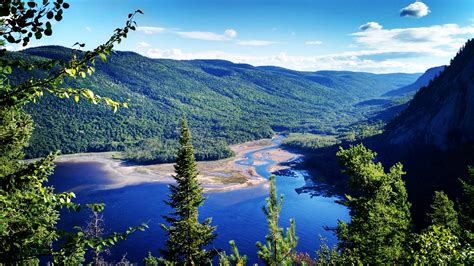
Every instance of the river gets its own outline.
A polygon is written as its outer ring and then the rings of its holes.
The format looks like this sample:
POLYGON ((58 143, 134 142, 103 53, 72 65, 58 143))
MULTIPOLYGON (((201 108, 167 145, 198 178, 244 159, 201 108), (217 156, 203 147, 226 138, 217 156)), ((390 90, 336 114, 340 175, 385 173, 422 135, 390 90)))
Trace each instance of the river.
MULTIPOLYGON (((107 182, 107 174, 98 163, 71 163, 58 163, 54 174, 50 179, 50 184, 54 186, 57 192, 67 191, 74 188, 77 196, 76 202, 83 203, 103 202, 106 206, 104 213, 106 232, 118 231, 147 222, 150 228, 144 232, 137 232, 113 248, 108 255, 103 255, 107 261, 119 261, 124 254, 129 261, 140 263, 149 251, 159 257, 158 249, 164 246, 165 235, 159 224, 163 222, 161 215, 168 213, 170 209, 163 201, 167 199, 168 185, 163 183, 147 183, 115 189, 101 190, 93 189, 107 182)), ((267 224, 262 210, 268 191, 262 186, 244 189, 207 194, 208 198, 203 207, 200 208, 200 218, 213 217, 212 224, 218 226, 214 247, 229 251, 228 240, 235 240, 241 253, 248 255, 250 263, 258 262, 255 243, 259 241, 264 242, 267 231, 267 224)), ((335 227, 339 219, 346 221, 350 219, 347 208, 336 203, 337 198, 311 195, 307 193, 298 193, 294 190, 304 186, 306 171, 300 170, 291 170, 292 175, 277 175, 277 193, 285 195, 280 222, 281 227, 288 227, 290 218, 296 219, 296 232, 299 238, 297 250, 308 253, 313 257, 320 242, 320 236, 324 237, 330 245, 336 244, 337 240, 333 233, 324 229, 324 227, 335 227)), ((269 159, 263 164, 254 165, 253 155, 263 149, 246 153, 246 159, 235 163, 254 166, 256 173, 267 178, 272 174, 267 170, 276 163, 269 159)), ((65 213, 59 224, 60 228, 69 229, 76 225, 84 226, 89 213, 65 213)), ((265 151, 278 148, 283 137, 277 137, 273 139, 274 146, 264 148, 265 151)))

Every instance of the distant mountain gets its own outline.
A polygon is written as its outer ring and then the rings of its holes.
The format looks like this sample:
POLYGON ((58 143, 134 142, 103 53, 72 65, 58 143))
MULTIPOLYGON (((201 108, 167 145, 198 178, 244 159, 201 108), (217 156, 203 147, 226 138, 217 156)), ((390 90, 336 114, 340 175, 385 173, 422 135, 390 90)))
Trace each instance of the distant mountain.
POLYGON ((274 66, 261 66, 257 68, 292 77, 309 80, 318 84, 343 91, 355 99, 363 95, 365 98, 376 98, 382 96, 388 92, 387 88, 391 86, 398 86, 397 89, 403 86, 407 86, 407 81, 415 77, 420 77, 420 74, 391 73, 389 74, 377 74, 362 72, 340 71, 317 71, 313 72, 301 71, 296 71, 274 66))
POLYGON ((444 70, 446 66, 437 66, 439 67, 434 67, 429 69, 422 75, 413 83, 409 85, 393 90, 389 91, 382 96, 397 96, 412 95, 414 94, 421 88, 428 85, 431 80, 432 80, 444 70))
MULTIPOLYGON (((341 128, 363 119, 381 108, 354 107, 357 102, 375 98, 389 91, 414 82, 419 75, 413 74, 385 74, 381 75, 366 73, 326 71, 302 72, 273 68, 257 67, 220 60, 199 60, 181 61, 161 59, 151 59, 132 52, 116 52, 108 58, 107 63, 97 62, 95 74, 85 79, 68 80, 64 86, 87 87, 102 95, 123 101, 130 100, 129 109, 121 109, 115 115, 104 107, 84 102, 76 103, 47 96, 41 98, 38 103, 27 108, 36 122, 36 128, 27 152, 30 157, 42 156, 48 152, 60 149, 64 153, 94 151, 119 150, 142 143, 143 140, 152 139, 162 143, 162 151, 177 137, 177 122, 184 113, 190 122, 200 159, 214 159, 228 156, 226 145, 271 136, 276 131, 301 131, 334 134, 341 128)), ((72 50, 57 46, 45 46, 25 50, 15 54, 29 60, 59 59, 69 57, 72 50)))

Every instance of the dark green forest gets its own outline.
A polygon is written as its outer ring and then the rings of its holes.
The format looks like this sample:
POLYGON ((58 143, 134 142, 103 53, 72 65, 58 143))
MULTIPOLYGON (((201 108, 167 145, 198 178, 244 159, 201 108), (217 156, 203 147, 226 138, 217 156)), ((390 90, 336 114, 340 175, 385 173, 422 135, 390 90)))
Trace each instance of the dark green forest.
MULTIPOLYGON (((36 123, 30 146, 25 150, 28 157, 44 156, 50 150, 59 150, 63 153, 124 150, 126 158, 141 163, 168 162, 173 160, 176 147, 178 120, 183 115, 187 116, 195 133, 194 143, 198 160, 208 160, 228 157, 232 154, 227 145, 269 137, 281 131, 333 134, 342 134, 354 123, 370 119, 390 105, 398 105, 395 99, 386 99, 383 105, 356 105, 362 101, 378 97, 386 92, 412 83, 420 74, 383 74, 379 75, 367 73, 323 71, 309 73, 239 64, 218 60, 204 60, 178 61, 147 58, 132 52, 113 52, 106 63, 97 62, 96 73, 88 79, 66 79, 66 85, 88 88, 99 94, 128 103, 128 107, 111 116, 107 108, 84 102, 66 101, 47 95, 28 105, 26 109, 32 116, 36 123)), ((30 60, 65 59, 78 52, 60 46, 50 46, 29 49, 14 55, 30 60)))

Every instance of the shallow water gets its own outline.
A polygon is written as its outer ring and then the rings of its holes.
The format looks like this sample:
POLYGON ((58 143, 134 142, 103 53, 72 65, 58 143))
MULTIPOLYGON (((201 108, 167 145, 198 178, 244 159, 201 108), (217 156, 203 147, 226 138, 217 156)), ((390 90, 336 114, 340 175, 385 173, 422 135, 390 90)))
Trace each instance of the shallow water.
MULTIPOLYGON (((108 182, 106 177, 107 173, 103 171, 98 163, 58 163, 55 173, 50 179, 50 183, 59 191, 74 191, 77 195, 77 202, 82 203, 103 202, 106 206, 104 213, 106 231, 110 232, 124 230, 130 226, 138 225, 143 222, 148 222, 150 228, 144 232, 137 232, 111 250, 110 255, 105 256, 107 261, 119 261, 125 253, 128 260, 134 262, 141 262, 150 250, 154 255, 159 256, 158 249, 163 247, 165 236, 159 224, 163 222, 161 215, 168 213, 170 209, 163 202, 167 197, 168 189, 166 184, 156 183, 150 183, 124 187, 119 189, 107 190, 94 190, 94 188, 108 182)), ((218 226, 217 232, 218 236, 214 242, 214 247, 229 251, 228 240, 235 240, 241 253, 249 255, 249 262, 259 262, 256 253, 255 242, 259 241, 264 242, 267 231, 267 227, 264 215, 262 211, 268 191, 261 186, 247 189, 207 194, 208 198, 204 206, 200 208, 200 218, 213 217, 213 224, 218 226)), ((329 244, 335 244, 337 240, 332 232, 326 230, 322 227, 335 227, 338 219, 349 220, 349 215, 346 208, 334 202, 337 198, 331 197, 312 196, 306 193, 296 194, 295 189, 303 186, 305 171, 294 171, 294 176, 277 176, 277 192, 285 196, 280 223, 281 227, 289 227, 289 218, 294 218, 296 222, 296 232, 300 239, 296 250, 306 252, 313 256, 315 251, 319 246, 319 235, 327 238, 329 244)), ((89 213, 66 213, 59 226, 63 228, 70 228, 75 225, 84 226, 89 213)), ((266 164, 255 167, 256 172, 267 178, 272 174, 266 169, 275 163, 270 160, 265 160, 266 164)), ((253 165, 253 152, 248 152, 246 160, 236 162, 242 164, 253 165)), ((264 150, 277 149, 281 138, 274 138, 275 146, 264 150)))

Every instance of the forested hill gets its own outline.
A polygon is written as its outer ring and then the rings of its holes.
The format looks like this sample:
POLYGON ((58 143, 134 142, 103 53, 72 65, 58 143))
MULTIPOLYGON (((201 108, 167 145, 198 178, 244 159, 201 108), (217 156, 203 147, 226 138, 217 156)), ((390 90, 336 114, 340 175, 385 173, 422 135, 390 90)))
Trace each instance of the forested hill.
MULTIPOLYGON (((131 52, 116 52, 104 63, 97 63, 97 72, 86 79, 69 80, 65 86, 87 87, 99 94, 123 101, 129 100, 129 109, 121 109, 115 114, 104 107, 97 107, 85 102, 75 103, 71 100, 63 100, 48 96, 42 97, 34 108, 28 108, 37 125, 27 153, 31 157, 37 157, 58 149, 65 153, 92 151, 123 150, 125 146, 138 148, 152 146, 162 151, 174 146, 177 133, 177 122, 181 116, 186 115, 192 128, 199 159, 211 159, 229 156, 229 150, 224 147, 228 144, 271 136, 274 132, 283 130, 334 133, 342 127, 367 118, 374 110, 353 106, 357 102, 377 97, 391 90, 410 84, 416 80, 419 74, 393 74, 379 75, 364 73, 325 71, 315 72, 300 72, 285 70, 294 74, 284 74, 282 69, 277 70, 218 60, 203 60, 181 61, 148 58, 131 52)), ((18 54, 29 60, 45 58, 65 58, 71 55, 71 49, 55 46, 47 46, 28 49, 18 54)), ((160 160, 167 160, 173 158, 172 154, 163 154, 160 160)))

